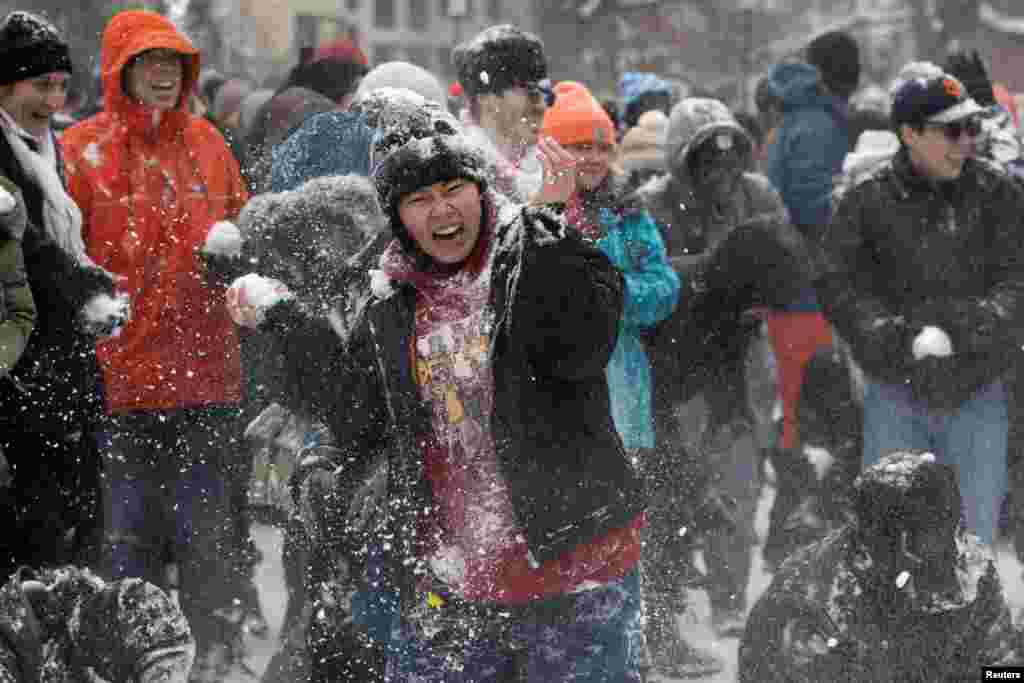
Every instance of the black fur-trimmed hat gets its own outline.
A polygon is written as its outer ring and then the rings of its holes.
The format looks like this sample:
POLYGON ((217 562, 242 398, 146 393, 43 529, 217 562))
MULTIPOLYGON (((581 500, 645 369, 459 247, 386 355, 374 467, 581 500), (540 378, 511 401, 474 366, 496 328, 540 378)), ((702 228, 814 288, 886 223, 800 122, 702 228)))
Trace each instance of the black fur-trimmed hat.
POLYGON ((0 25, 0 85, 5 85, 53 72, 64 72, 71 73, 73 69, 68 46, 54 26, 42 17, 25 11, 16 11, 9 14, 0 25))
POLYGON ((436 183, 461 178, 469 180, 477 184, 482 194, 487 190, 487 184, 484 160, 479 150, 462 135, 437 132, 412 138, 386 156, 375 168, 373 177, 380 204, 388 219, 393 233, 407 253, 416 253, 415 243, 401 222, 399 215, 399 202, 405 195, 436 183))
POLYGON ((548 68, 542 41, 538 36, 509 24, 503 24, 487 28, 472 39, 457 46, 453 52, 452 59, 465 94, 469 96, 490 93, 500 93, 517 84, 533 84, 547 79, 548 68))

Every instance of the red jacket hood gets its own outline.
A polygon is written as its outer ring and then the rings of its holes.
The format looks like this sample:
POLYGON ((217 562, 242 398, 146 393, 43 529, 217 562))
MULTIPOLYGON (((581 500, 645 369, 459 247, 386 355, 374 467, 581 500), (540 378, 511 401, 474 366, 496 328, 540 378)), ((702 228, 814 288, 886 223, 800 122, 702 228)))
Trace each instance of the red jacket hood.
POLYGON ((197 82, 200 70, 200 51, 167 18, 157 13, 138 10, 120 12, 112 19, 103 33, 102 42, 101 62, 105 109, 109 112, 124 115, 151 113, 151 108, 143 106, 126 95, 123 85, 124 69, 131 59, 143 52, 154 49, 170 49, 185 55, 185 70, 181 97, 175 110, 186 113, 188 99, 197 82))

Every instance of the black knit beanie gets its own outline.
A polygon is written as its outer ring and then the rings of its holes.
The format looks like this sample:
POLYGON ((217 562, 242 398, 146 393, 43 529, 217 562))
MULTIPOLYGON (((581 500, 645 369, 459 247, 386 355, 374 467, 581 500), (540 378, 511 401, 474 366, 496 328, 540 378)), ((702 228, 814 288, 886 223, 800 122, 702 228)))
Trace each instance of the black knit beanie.
POLYGON ((5 85, 53 72, 73 72, 72 63, 68 47, 55 27, 43 18, 25 11, 16 11, 9 14, 0 25, 0 85, 5 85))
POLYGON ((538 36, 508 24, 502 24, 486 29, 470 40, 457 46, 453 52, 452 57, 459 81, 467 96, 491 93, 500 93, 519 83, 534 83, 546 79, 548 70, 542 41, 538 36))
POLYGON ((437 132, 419 137, 415 136, 383 158, 374 171, 373 177, 381 207, 388 219, 393 233, 407 253, 415 255, 417 248, 414 241, 402 223, 399 214, 399 205, 401 198, 410 193, 437 183, 461 178, 469 180, 477 184, 482 194, 486 192, 487 186, 484 161, 478 149, 462 136, 437 132))
POLYGON ((822 75, 823 82, 832 93, 841 98, 848 99, 857 88, 861 71, 859 47, 853 37, 843 31, 832 31, 815 38, 806 48, 807 62, 816 67, 822 75))

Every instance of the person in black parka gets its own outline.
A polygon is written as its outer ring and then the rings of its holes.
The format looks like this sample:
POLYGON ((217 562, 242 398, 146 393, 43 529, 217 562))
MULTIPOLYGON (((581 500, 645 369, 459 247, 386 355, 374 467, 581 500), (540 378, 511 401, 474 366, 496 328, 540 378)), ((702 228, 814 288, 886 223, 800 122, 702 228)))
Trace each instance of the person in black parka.
MULTIPOLYGON (((567 229, 559 213, 551 208, 511 205, 489 192, 480 151, 449 126, 441 125, 391 142, 374 174, 380 202, 395 236, 372 279, 374 296, 344 349, 325 325, 309 318, 284 288, 253 274, 234 283, 228 302, 238 322, 261 325, 284 336, 289 372, 299 388, 292 400, 327 424, 335 438, 339 467, 358 478, 380 457, 387 459, 387 486, 380 505, 387 524, 375 540, 383 550, 388 584, 397 593, 398 617, 391 623, 388 676, 394 680, 446 680, 457 669, 468 681, 494 666, 515 681, 525 675, 557 682, 584 668, 623 681, 639 681, 640 604, 638 564, 644 505, 643 482, 626 455, 612 421, 605 368, 616 342, 623 301, 623 278, 604 255, 567 229)), ((562 178, 573 165, 565 152, 552 146, 545 150, 554 167, 549 177, 562 178)))
POLYGON ((8 573, 21 564, 44 566, 71 561, 89 562, 95 558, 101 532, 99 500, 103 402, 95 350, 96 334, 109 333, 127 317, 127 300, 115 297, 113 277, 91 263, 82 241, 80 211, 64 190, 62 153, 48 121, 36 115, 39 111, 57 112, 63 105, 66 84, 72 69, 67 44, 46 20, 26 12, 13 12, 0 23, 0 173, 15 185, 23 197, 28 220, 22 242, 28 279, 39 314, 26 350, 10 375, 0 380, 0 448, 9 458, 15 480, 0 504, 3 516, 14 524, 0 543, 0 572, 8 573))

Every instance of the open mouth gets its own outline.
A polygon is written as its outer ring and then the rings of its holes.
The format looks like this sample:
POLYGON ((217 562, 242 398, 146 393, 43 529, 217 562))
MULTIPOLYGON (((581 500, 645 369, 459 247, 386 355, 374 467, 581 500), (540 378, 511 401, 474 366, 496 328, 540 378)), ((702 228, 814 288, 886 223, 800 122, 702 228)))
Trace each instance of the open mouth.
POLYGON ((432 231, 432 237, 438 241, 448 241, 455 240, 463 234, 464 228, 461 223, 439 226, 432 231))
POLYGON ((162 82, 154 83, 150 86, 155 94, 165 96, 174 94, 177 87, 177 82, 170 81, 172 82, 162 82))

